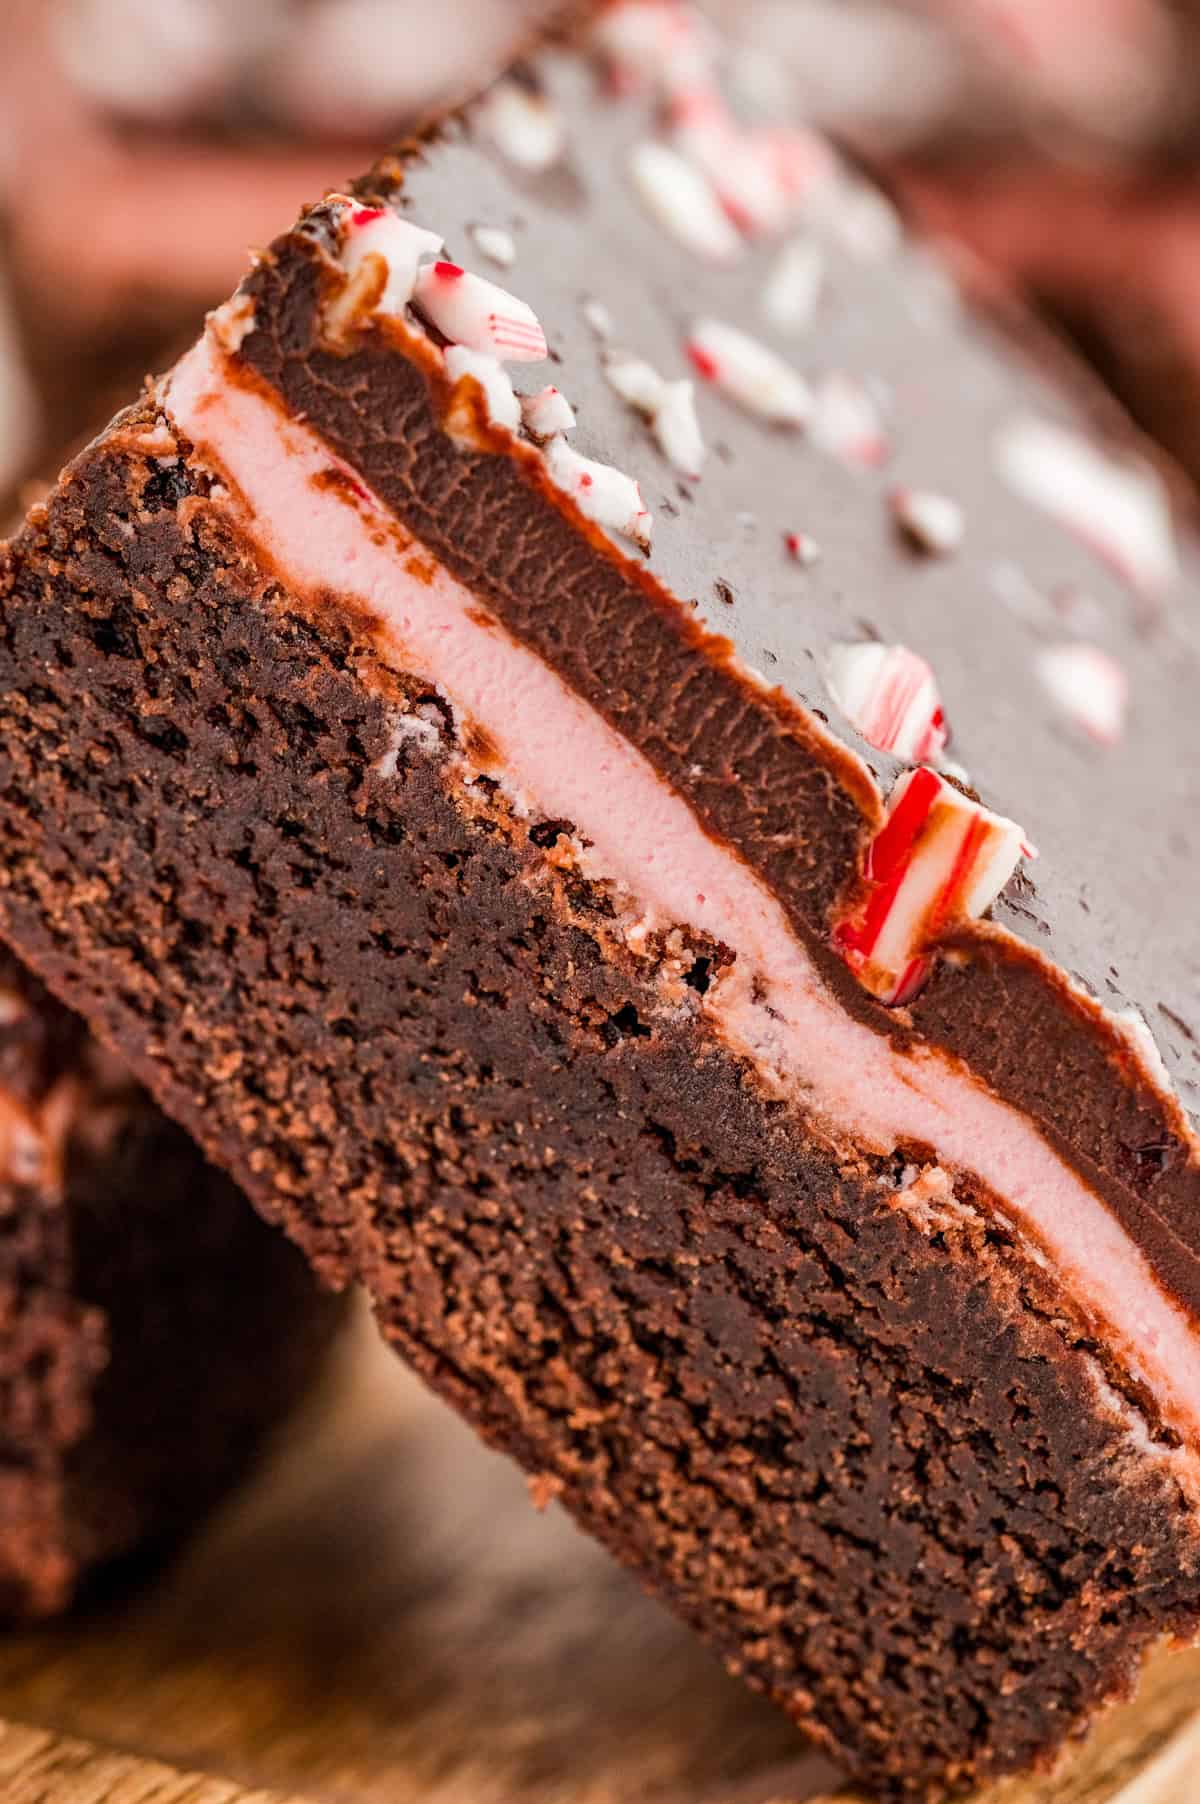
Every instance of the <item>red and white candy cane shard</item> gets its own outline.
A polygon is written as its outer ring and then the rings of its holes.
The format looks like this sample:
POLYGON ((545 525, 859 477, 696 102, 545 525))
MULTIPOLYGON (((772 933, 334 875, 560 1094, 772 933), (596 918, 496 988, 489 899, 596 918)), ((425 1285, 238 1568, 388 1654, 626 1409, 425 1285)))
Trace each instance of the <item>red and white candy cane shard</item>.
POLYGON ((449 262, 437 261, 419 270, 413 297, 425 315, 452 342, 496 357, 503 361, 539 361, 547 356, 546 340, 539 321, 527 304, 494 284, 449 262))
POLYGON ((783 358, 740 329, 708 318, 694 323, 685 346, 689 358, 699 374, 743 407, 772 424, 791 427, 805 427, 812 413, 813 399, 808 383, 783 358))
POLYGON ((474 124, 485 133, 506 160, 520 169, 534 173, 544 172, 559 162, 565 154, 567 142, 566 122, 556 105, 546 96, 511 78, 502 78, 487 92, 474 110, 474 124))
POLYGON ((812 535, 803 531, 789 531, 784 534, 784 544, 789 555, 796 563, 805 568, 815 565, 821 557, 820 545, 812 535))
POLYGON ((865 872, 867 895, 859 910, 836 927, 833 943, 864 986, 886 1004, 896 1006, 913 999, 929 972, 938 944, 957 927, 980 916, 992 905, 1024 856, 1034 855, 1019 827, 969 799, 927 766, 901 776, 889 800, 887 820, 870 847, 865 872))
POLYGON ((706 448, 696 411, 694 385, 689 379, 666 382, 652 417, 652 431, 661 451, 674 470, 685 477, 699 479, 705 460, 706 448))
POLYGON ((437 255, 443 244, 442 236, 401 218, 390 209, 360 205, 348 197, 333 198, 340 207, 340 261, 348 276, 353 279, 368 256, 380 257, 387 268, 387 280, 375 310, 386 313, 399 313, 413 297, 421 260, 437 255))
POLYGON ((935 676, 927 662, 905 646, 865 643, 836 645, 829 659, 827 674, 829 692, 844 715, 870 745, 907 761, 936 763, 944 752, 949 736, 935 676))
POLYGON ((544 442, 573 429, 577 422, 575 413, 568 400, 556 386, 550 385, 535 394, 521 398, 520 408, 525 425, 532 436, 544 442))
POLYGON ((810 429, 814 443, 822 450, 850 466, 877 468, 885 464, 890 454, 890 445, 879 408, 865 384, 847 374, 834 371, 821 378, 815 388, 810 429))
POLYGON ((1138 592, 1151 599, 1160 598, 1178 575, 1178 561, 1170 507, 1164 484, 1150 466, 1116 460, 1078 434, 1055 423, 1029 416, 1012 421, 1000 434, 995 447, 999 470, 1013 491, 1061 522, 1100 556, 1138 592))
POLYGON ((897 526, 913 546, 931 556, 948 556, 960 547, 965 536, 966 524, 965 515, 960 505, 950 497, 933 491, 897 486, 889 495, 889 506, 897 526))
POLYGON ((768 277, 762 294, 762 308, 765 319, 778 331, 798 334, 808 329, 814 321, 825 279, 826 259, 821 246, 810 238, 799 238, 784 247, 768 277))
POLYGON ((781 180, 773 142, 740 126, 714 85, 680 92, 672 102, 669 118, 675 147, 707 176, 725 213, 740 232, 750 236, 778 233, 786 226, 796 207, 795 197, 781 180))
POLYGON ((701 83, 712 67, 714 52, 713 36, 694 8, 677 0, 625 0, 601 9, 592 32, 593 45, 607 64, 611 82, 615 92, 625 95, 651 89, 671 94, 701 83))
POLYGON ((584 457, 560 437, 550 441, 545 453, 549 473, 556 484, 573 497, 583 513, 604 527, 628 537, 645 550, 649 550, 653 525, 652 516, 646 508, 637 482, 615 468, 584 457))
POLYGON ((835 191, 842 172, 841 161, 829 141, 819 133, 805 127, 775 126, 758 129, 754 135, 763 155, 770 160, 779 189, 800 207, 807 208, 835 191))
POLYGON ((450 381, 455 384, 465 377, 473 377, 482 387, 490 421, 513 432, 517 431, 521 423, 521 406, 506 371, 495 357, 460 345, 450 345, 444 353, 445 368, 450 381))
POLYGON ((1044 648, 1037 656, 1037 671, 1043 686, 1061 711, 1077 726, 1098 743, 1109 745, 1117 744, 1123 735, 1128 698, 1128 680, 1122 667, 1107 653, 1097 646, 1080 643, 1065 643, 1044 648))
POLYGON ((743 239, 723 208, 712 183, 706 174, 669 146, 647 140, 635 147, 629 158, 629 176, 635 191, 653 220, 680 245, 702 259, 717 263, 731 263, 743 253, 743 239))

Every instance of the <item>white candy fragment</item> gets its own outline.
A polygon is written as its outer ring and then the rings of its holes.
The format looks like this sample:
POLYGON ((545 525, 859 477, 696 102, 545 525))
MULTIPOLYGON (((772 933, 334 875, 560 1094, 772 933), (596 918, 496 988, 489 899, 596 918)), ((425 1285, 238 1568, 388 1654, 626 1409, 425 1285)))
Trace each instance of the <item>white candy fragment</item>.
POLYGON ((889 495, 889 505, 896 524, 915 547, 932 556, 948 556, 962 545, 966 528, 965 514, 958 503, 944 494, 898 486, 889 495))
POLYGON ((1110 1019, 1122 1034, 1152 1079, 1171 1095, 1175 1094, 1174 1084, 1158 1044, 1147 1021, 1139 1009, 1131 1006, 1125 1009, 1110 1011, 1110 1019))
POLYGON ((645 141, 634 148, 629 161, 630 178, 639 197, 652 218, 682 246, 703 259, 728 264, 739 257, 744 246, 740 235, 723 209, 710 179, 677 151, 660 143, 645 141))
POLYGON ((470 229, 472 239, 481 254, 499 267, 510 268, 516 260, 516 244, 511 233, 501 228, 474 224, 470 229))
POLYGON ((388 313, 400 313, 413 296, 421 259, 437 255, 443 244, 442 236, 406 221, 387 208, 363 206, 348 197, 331 196, 333 204, 340 204, 341 264, 350 279, 350 292, 359 289, 359 278, 372 258, 381 260, 387 276, 373 310, 388 313))
POLYGON ((584 457, 559 437, 548 444, 545 455, 549 473, 556 484, 573 497, 584 515, 609 529, 627 536, 646 551, 650 547, 653 519, 646 508, 637 482, 615 468, 584 457))
POLYGON ((540 440, 549 440, 574 428, 577 422, 575 412, 566 398, 556 386, 549 385, 536 394, 521 398, 520 407, 525 426, 532 436, 540 440))
POLYGON ((237 294, 207 315, 206 324, 211 337, 230 355, 238 353, 246 339, 255 329, 256 319, 254 302, 249 295, 237 294))
POLYGON ((862 382, 841 372, 830 372, 816 384, 810 431, 814 442, 820 449, 848 464, 875 469, 886 462, 890 448, 880 411, 870 392, 862 382))
POLYGON ((597 338, 604 340, 610 339, 613 335, 614 325, 610 310, 598 299, 588 298, 582 304, 582 312, 586 322, 597 338))
POLYGON ((812 413, 813 399, 809 385, 793 368, 769 348, 738 328, 707 318, 694 323, 685 346, 691 362, 701 376, 749 411, 775 425, 798 427, 806 426, 812 413))
POLYGON ((606 354, 604 364, 606 379, 617 394, 648 421, 661 451, 673 468, 683 475, 695 478, 700 475, 706 450, 695 406, 694 384, 686 379, 667 381, 645 360, 624 352, 613 351, 606 354))
POLYGON ((994 451, 1000 473, 1015 492, 1065 525, 1110 564, 1136 591, 1150 598, 1160 598, 1178 576, 1178 562, 1169 502, 1162 481, 1150 466, 1118 461, 1072 430, 1032 416, 1014 420, 999 434, 994 451))
POLYGON ((1097 646, 1080 643, 1065 643, 1044 648, 1038 655, 1036 665, 1039 679, 1055 703, 1072 722, 1100 744, 1115 745, 1122 737, 1128 700, 1128 680, 1122 667, 1107 653, 1097 646))
POLYGON ((556 105, 546 96, 511 78, 504 78, 495 84, 478 104, 473 115, 476 125, 481 128, 507 161, 519 168, 532 173, 543 173, 560 161, 565 153, 567 141, 566 123, 556 105))
POLYGON ((413 298, 432 322, 450 341, 507 361, 539 361, 547 356, 547 345, 540 323, 528 305, 498 286, 449 262, 439 260, 420 269, 413 298))
POLYGON ((459 345, 450 345, 444 352, 445 370, 451 382, 457 384, 463 377, 474 377, 483 390, 491 422, 515 432, 521 424, 522 410, 510 379, 500 363, 494 356, 459 345))
POLYGON ((696 411, 694 385, 689 379, 666 382, 659 403, 652 415, 652 430, 663 455, 679 474, 692 478, 700 477, 706 454, 706 449, 696 411))
POLYGON ((825 255, 820 245, 811 239, 799 238, 784 247, 768 277, 762 296, 762 307, 765 318, 780 332, 802 333, 811 325, 815 317, 825 277, 825 255))
POLYGON ((613 350, 606 353, 603 360, 603 369, 607 382, 624 401, 647 417, 652 417, 661 403, 666 384, 661 375, 647 361, 625 352, 613 350))
POLYGON ((829 692, 844 715, 871 746, 911 762, 937 763, 949 739, 935 676, 927 662, 904 646, 865 642, 835 646, 829 658, 827 676, 829 692))
POLYGON ((897 253, 903 244, 903 225, 895 206, 878 188, 843 173, 839 180, 817 196, 814 203, 815 215, 833 240, 858 260, 865 263, 883 262, 897 253))

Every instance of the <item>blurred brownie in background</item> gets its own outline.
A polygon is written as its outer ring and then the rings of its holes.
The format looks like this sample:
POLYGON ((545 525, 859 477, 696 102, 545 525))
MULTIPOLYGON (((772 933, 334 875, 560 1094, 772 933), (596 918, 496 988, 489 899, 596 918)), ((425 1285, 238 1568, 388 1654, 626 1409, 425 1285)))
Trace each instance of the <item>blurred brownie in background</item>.
POLYGON ((340 1300, 317 1289, 294 1250, 260 1222, 231 1183, 207 1164, 182 1132, 167 1122, 129 1076, 7 951, 0 949, 0 1616, 44 1615, 68 1604, 86 1570, 142 1545, 171 1540, 247 1468, 265 1436, 314 1379, 343 1309, 340 1300))

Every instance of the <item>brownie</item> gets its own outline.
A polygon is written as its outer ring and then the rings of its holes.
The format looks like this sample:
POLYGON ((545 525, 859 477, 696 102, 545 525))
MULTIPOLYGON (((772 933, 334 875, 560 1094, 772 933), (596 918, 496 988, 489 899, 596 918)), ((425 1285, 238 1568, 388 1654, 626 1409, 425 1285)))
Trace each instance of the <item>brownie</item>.
POLYGON ((688 8, 657 0, 607 9, 582 39, 562 38, 283 233, 183 360, 75 462, 4 553, 0 598, 0 928, 329 1281, 365 1283, 388 1341, 743 1673, 880 1793, 934 1799, 1053 1758, 1136 1678, 1149 1648, 1200 1629, 1200 1268, 1193 819, 1196 545, 1185 507, 1071 363, 968 312, 947 275, 904 241, 888 204, 809 130, 726 107, 722 47, 688 8))
POLYGON ((0 950, 0 1612, 9 1619, 44 1615, 67 1606, 90 1571, 136 1549, 168 1545, 248 1469, 264 1441, 316 1376, 341 1311, 337 1299, 320 1293, 296 1251, 265 1228, 227 1177, 206 1163, 182 1131, 164 1118, 122 1065, 6 951, 0 950))

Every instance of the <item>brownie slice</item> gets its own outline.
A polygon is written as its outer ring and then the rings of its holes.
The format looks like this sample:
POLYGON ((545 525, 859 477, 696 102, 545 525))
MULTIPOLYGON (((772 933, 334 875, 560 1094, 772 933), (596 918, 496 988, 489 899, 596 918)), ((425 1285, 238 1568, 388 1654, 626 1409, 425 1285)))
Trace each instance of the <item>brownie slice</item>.
POLYGON ((1200 1149, 1191 1115, 1200 1009, 1193 930, 1197 544, 1127 433, 1097 439, 1087 385, 973 317, 877 194, 802 127, 758 121, 742 63, 729 109, 722 46, 690 9, 652 0, 605 10, 585 42, 552 43, 469 108, 310 211, 272 246, 196 348, 70 468, 6 552, 0 589, 0 927, 327 1278, 365 1283, 391 1344, 746 1675, 879 1791, 931 1799, 1051 1758, 1135 1678, 1149 1648, 1200 1629, 1200 1149))
POLYGON ((170 1542, 245 1471, 263 1440, 314 1377, 340 1314, 338 1300, 319 1293, 297 1252, 262 1224, 228 1179, 205 1162, 182 1131, 166 1120, 118 1062, 8 952, 0 950, 0 1613, 9 1618, 45 1615, 68 1604, 88 1569, 149 1544, 170 1542))

